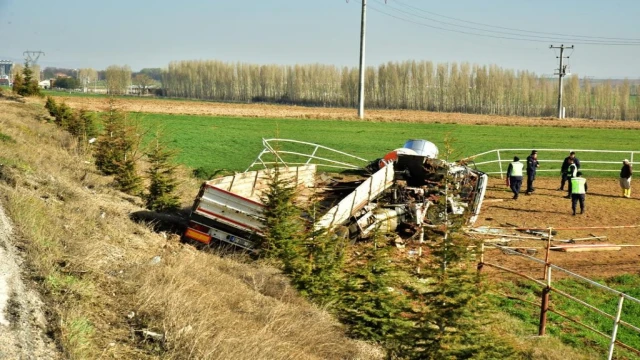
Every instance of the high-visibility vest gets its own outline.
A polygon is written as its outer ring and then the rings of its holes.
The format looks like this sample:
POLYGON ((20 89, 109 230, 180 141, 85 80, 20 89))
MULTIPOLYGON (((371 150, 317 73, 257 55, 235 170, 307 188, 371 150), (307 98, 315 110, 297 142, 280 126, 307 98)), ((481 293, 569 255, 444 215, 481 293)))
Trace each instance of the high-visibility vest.
POLYGON ((574 177, 578 176, 577 175, 577 166, 574 164, 570 164, 567 170, 567 176, 574 177))
POLYGON ((512 169, 510 176, 517 177, 517 176, 521 177, 523 176, 523 172, 524 164, 518 161, 519 162, 513 162, 511 163, 512 169))
POLYGON ((585 189, 586 179, 581 177, 575 177, 571 179, 571 186, 572 186, 571 190, 572 194, 584 194, 586 193, 585 189))

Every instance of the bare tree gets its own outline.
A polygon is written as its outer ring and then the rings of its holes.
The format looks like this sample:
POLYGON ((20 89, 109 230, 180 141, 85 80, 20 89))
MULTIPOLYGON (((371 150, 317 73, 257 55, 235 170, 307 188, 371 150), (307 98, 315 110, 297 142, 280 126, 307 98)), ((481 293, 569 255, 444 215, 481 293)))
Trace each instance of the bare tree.
POLYGON ((147 93, 150 86, 154 84, 154 80, 146 74, 137 74, 134 78, 132 83, 138 87, 139 95, 141 96, 147 93))
POLYGON ((131 83, 131 70, 128 65, 120 66, 114 65, 110 65, 106 70, 105 76, 107 89, 107 92, 112 95, 119 95, 126 94, 127 90, 131 83))

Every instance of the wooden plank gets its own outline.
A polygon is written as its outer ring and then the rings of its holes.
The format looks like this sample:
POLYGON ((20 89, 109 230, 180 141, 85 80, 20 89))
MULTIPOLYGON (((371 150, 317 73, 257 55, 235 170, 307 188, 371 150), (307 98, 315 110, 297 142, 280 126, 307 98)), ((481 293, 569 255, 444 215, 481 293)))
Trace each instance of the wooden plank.
POLYGON ((621 250, 622 246, 614 244, 571 244, 569 245, 554 246, 550 248, 552 250, 566 252, 579 252, 602 251, 617 251, 621 250))

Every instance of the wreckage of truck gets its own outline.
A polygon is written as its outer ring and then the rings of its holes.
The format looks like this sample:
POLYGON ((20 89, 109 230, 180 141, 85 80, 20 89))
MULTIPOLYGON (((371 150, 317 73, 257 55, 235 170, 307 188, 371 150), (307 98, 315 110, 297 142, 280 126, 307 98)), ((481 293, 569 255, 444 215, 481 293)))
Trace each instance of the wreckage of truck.
POLYGON ((203 182, 192 208, 184 239, 207 245, 226 243, 251 251, 255 251, 255 240, 264 236, 263 198, 275 171, 279 171, 278 176, 297 188, 300 202, 320 199, 316 206, 322 215, 313 225, 315 230, 329 231, 352 240, 365 239, 377 231, 398 233, 401 237, 422 239, 424 227, 436 226, 444 222, 449 214, 462 216, 467 225, 473 224, 479 215, 488 180, 487 175, 467 165, 451 163, 438 159, 436 146, 426 140, 409 140, 404 147, 390 152, 383 157, 372 161, 316 144, 284 139, 263 139, 264 149, 245 172, 203 182), (455 189, 445 189, 445 178, 452 179, 455 189))

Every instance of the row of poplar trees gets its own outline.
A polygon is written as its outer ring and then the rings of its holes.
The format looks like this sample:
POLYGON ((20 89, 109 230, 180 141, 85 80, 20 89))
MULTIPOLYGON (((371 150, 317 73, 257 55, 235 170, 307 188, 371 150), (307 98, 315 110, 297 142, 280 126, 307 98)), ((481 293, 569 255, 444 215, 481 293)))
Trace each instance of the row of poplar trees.
POLYGON ((96 168, 105 175, 113 175, 115 183, 118 189, 131 195, 140 196, 145 200, 146 207, 151 210, 163 212, 177 210, 179 206, 179 198, 174 192, 177 185, 177 180, 175 175, 176 167, 174 160, 176 153, 161 142, 158 134, 147 146, 142 145, 146 131, 138 123, 128 118, 126 114, 116 108, 114 100, 110 100, 108 111, 104 112, 99 119, 96 113, 85 110, 75 111, 63 102, 58 105, 52 97, 47 97, 45 107, 54 119, 55 124, 66 130, 76 138, 83 149, 93 151, 96 168), (144 179, 139 173, 139 163, 145 159, 148 166, 146 172, 148 185, 145 192, 143 188, 144 179), (98 122, 102 122, 102 131, 98 130, 98 122))
MULTIPOLYGON (((435 63, 428 61, 408 61, 404 62, 391 62, 374 67, 367 67, 365 88, 367 108, 406 109, 500 115, 539 116, 555 116, 557 112, 558 84, 557 78, 542 77, 528 71, 514 71, 495 66, 483 66, 466 63, 435 63)), ((358 99, 358 69, 319 64, 303 65, 262 65, 242 63, 232 63, 210 60, 171 62, 163 75, 163 86, 168 96, 223 101, 255 102, 260 101, 319 106, 342 107, 356 107, 358 99)), ((567 117, 606 119, 640 120, 640 101, 636 101, 640 85, 634 85, 626 80, 620 83, 607 82, 595 82, 586 78, 581 80, 576 76, 566 77, 564 88, 566 113, 567 117)))
MULTIPOLYGON (((483 330, 490 306, 486 296, 486 283, 476 271, 474 253, 468 249, 481 249, 472 239, 461 235, 462 217, 453 215, 447 218, 445 227, 425 234, 429 240, 423 256, 411 258, 404 252, 399 254, 394 244, 395 234, 385 234, 378 230, 372 239, 357 245, 357 251, 349 244, 349 240, 334 234, 316 230, 313 226, 315 216, 314 205, 302 206, 296 202, 296 191, 293 185, 279 178, 277 168, 264 198, 266 224, 266 236, 260 242, 261 256, 277 261, 302 295, 328 309, 346 325, 351 336, 380 344, 386 350, 388 359, 508 359, 521 357, 507 343, 483 330)), ((448 196, 455 196, 456 180, 450 177, 445 179, 449 186, 448 196)), ((444 195, 438 205, 441 210, 447 207, 444 195)))

